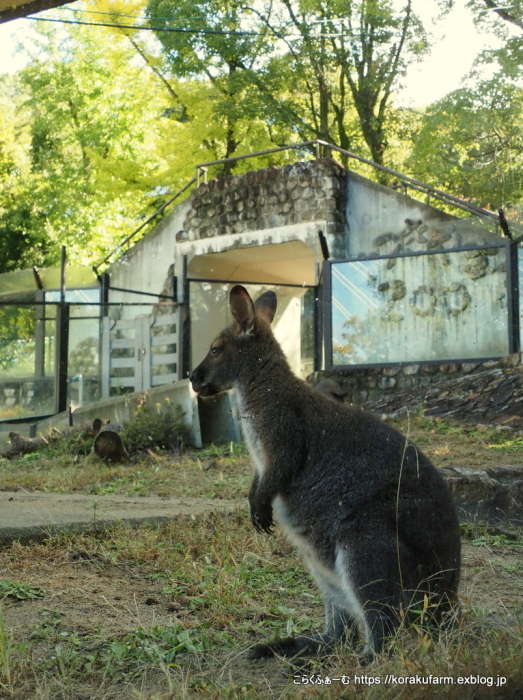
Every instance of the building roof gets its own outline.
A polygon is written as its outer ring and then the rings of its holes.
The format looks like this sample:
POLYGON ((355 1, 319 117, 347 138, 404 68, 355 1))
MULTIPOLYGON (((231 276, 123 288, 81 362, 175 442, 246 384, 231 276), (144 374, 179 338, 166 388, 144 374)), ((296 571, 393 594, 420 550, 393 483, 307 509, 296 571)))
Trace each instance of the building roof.
POLYGON ((45 10, 73 2, 76 0, 69 0, 69 2, 64 2, 64 0, 0 0, 0 23, 6 22, 23 17, 41 12, 45 10))

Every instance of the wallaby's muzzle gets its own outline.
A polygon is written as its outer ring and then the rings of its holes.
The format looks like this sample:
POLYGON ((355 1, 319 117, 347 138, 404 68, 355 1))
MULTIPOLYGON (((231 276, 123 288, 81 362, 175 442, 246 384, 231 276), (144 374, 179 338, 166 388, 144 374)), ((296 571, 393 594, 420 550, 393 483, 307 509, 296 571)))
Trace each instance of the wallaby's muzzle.
POLYGON ((227 364, 227 353, 225 350, 225 346, 213 344, 208 354, 200 364, 193 371, 189 376, 193 389, 198 397, 209 397, 228 390, 232 388, 233 384, 233 376, 231 376, 230 368, 227 364))
POLYGON ((191 374, 189 378, 192 384, 193 389, 198 397, 203 396, 203 397, 212 395, 216 393, 209 385, 205 383, 205 373, 202 369, 200 364, 191 374))

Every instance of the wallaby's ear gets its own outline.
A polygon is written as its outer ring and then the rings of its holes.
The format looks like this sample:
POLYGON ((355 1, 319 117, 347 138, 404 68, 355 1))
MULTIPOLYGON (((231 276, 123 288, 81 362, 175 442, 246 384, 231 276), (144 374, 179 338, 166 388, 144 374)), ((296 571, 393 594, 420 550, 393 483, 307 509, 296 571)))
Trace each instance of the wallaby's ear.
POLYGON ((277 297, 274 291, 268 291, 263 294, 255 301, 254 306, 257 313, 263 316, 268 323, 271 324, 274 318, 277 306, 277 297))
POLYGON ((246 289, 241 285, 235 285, 230 292, 230 307, 232 315, 244 333, 248 333, 251 329, 254 321, 254 316, 255 314, 253 302, 246 289))

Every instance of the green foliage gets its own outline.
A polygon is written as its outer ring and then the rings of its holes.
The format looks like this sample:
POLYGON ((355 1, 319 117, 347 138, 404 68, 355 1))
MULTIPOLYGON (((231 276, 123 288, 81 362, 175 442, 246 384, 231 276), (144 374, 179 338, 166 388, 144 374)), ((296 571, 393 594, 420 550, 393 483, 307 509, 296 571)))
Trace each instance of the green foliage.
POLYGON ((408 65, 427 49, 427 43, 423 27, 412 11, 410 0, 402 10, 396 11, 389 0, 364 1, 348 0, 326 3, 313 0, 264 2, 241 6, 231 0, 201 0, 197 3, 166 0, 150 0, 146 12, 152 27, 171 29, 174 21, 183 33, 162 31, 157 34, 172 70, 178 75, 208 80, 215 92, 213 117, 225 123, 225 157, 246 146, 242 125, 246 118, 257 124, 262 117, 271 140, 278 142, 278 134, 296 135, 300 140, 320 138, 354 150, 366 149, 377 163, 383 162, 388 144, 388 129, 394 118, 391 103, 392 90, 408 65))
MULTIPOLYGON (((521 66, 523 61, 523 2, 516 0, 507 5, 496 3, 491 0, 470 0, 467 4, 473 11, 475 19, 483 31, 487 30, 503 41, 501 48, 486 49, 477 57, 472 71, 466 78, 463 86, 429 107, 421 117, 415 144, 407 164, 415 176, 432 185, 446 190, 484 207, 495 209, 503 207, 508 220, 517 223, 523 222, 523 138, 521 66)), ((447 10, 455 4, 453 0, 441 3, 447 10)))
POLYGON ((468 5, 473 11, 477 24, 484 30, 488 30, 504 41, 500 49, 487 49, 480 54, 479 63, 488 64, 497 63, 506 78, 519 80, 523 61, 523 0, 513 0, 509 3, 499 3, 492 0, 469 0, 468 5))
POLYGON ((162 115, 169 104, 152 75, 133 59, 135 52, 124 37, 102 36, 72 28, 65 32, 39 27, 40 44, 34 48, 28 64, 12 79, 3 78, 0 83, 0 105, 8 105, 0 120, 0 180, 0 272, 22 267, 49 265, 58 262, 61 243, 68 246, 68 257, 71 262, 93 263, 114 246, 115 239, 129 233, 146 212, 151 213, 159 204, 157 189, 160 184, 164 193, 187 179, 189 163, 173 177, 161 149, 173 138, 164 127, 173 123, 162 115))
POLYGON ((0 306, 0 371, 4 372, 15 367, 19 373, 26 372, 30 375, 34 370, 34 354, 35 312, 33 307, 0 306))
POLYGON ((13 582, 3 578, 0 582, 0 594, 5 597, 10 596, 19 600, 23 600, 43 598, 45 595, 41 588, 33 586, 23 583, 13 582))
POLYGON ((523 198, 523 89, 512 84, 494 79, 477 83, 453 92, 427 109, 421 120, 420 129, 409 162, 412 172, 421 180, 461 196, 482 206, 489 206, 494 209, 511 203, 515 204, 523 198))
POLYGON ((167 400, 162 404, 157 404, 153 407, 143 404, 138 407, 129 421, 125 423, 121 434, 124 443, 130 454, 151 450, 178 451, 183 444, 189 441, 188 428, 183 419, 184 413, 180 407, 174 405, 167 400))

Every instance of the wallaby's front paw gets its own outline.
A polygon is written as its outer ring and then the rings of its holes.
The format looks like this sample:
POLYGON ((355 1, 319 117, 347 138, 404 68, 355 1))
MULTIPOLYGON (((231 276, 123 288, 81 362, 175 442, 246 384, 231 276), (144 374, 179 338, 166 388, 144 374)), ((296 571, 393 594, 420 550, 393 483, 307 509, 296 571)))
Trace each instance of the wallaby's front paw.
POLYGON ((265 532, 272 535, 273 520, 272 515, 272 506, 267 507, 258 509, 251 509, 251 521, 257 532, 265 532))

